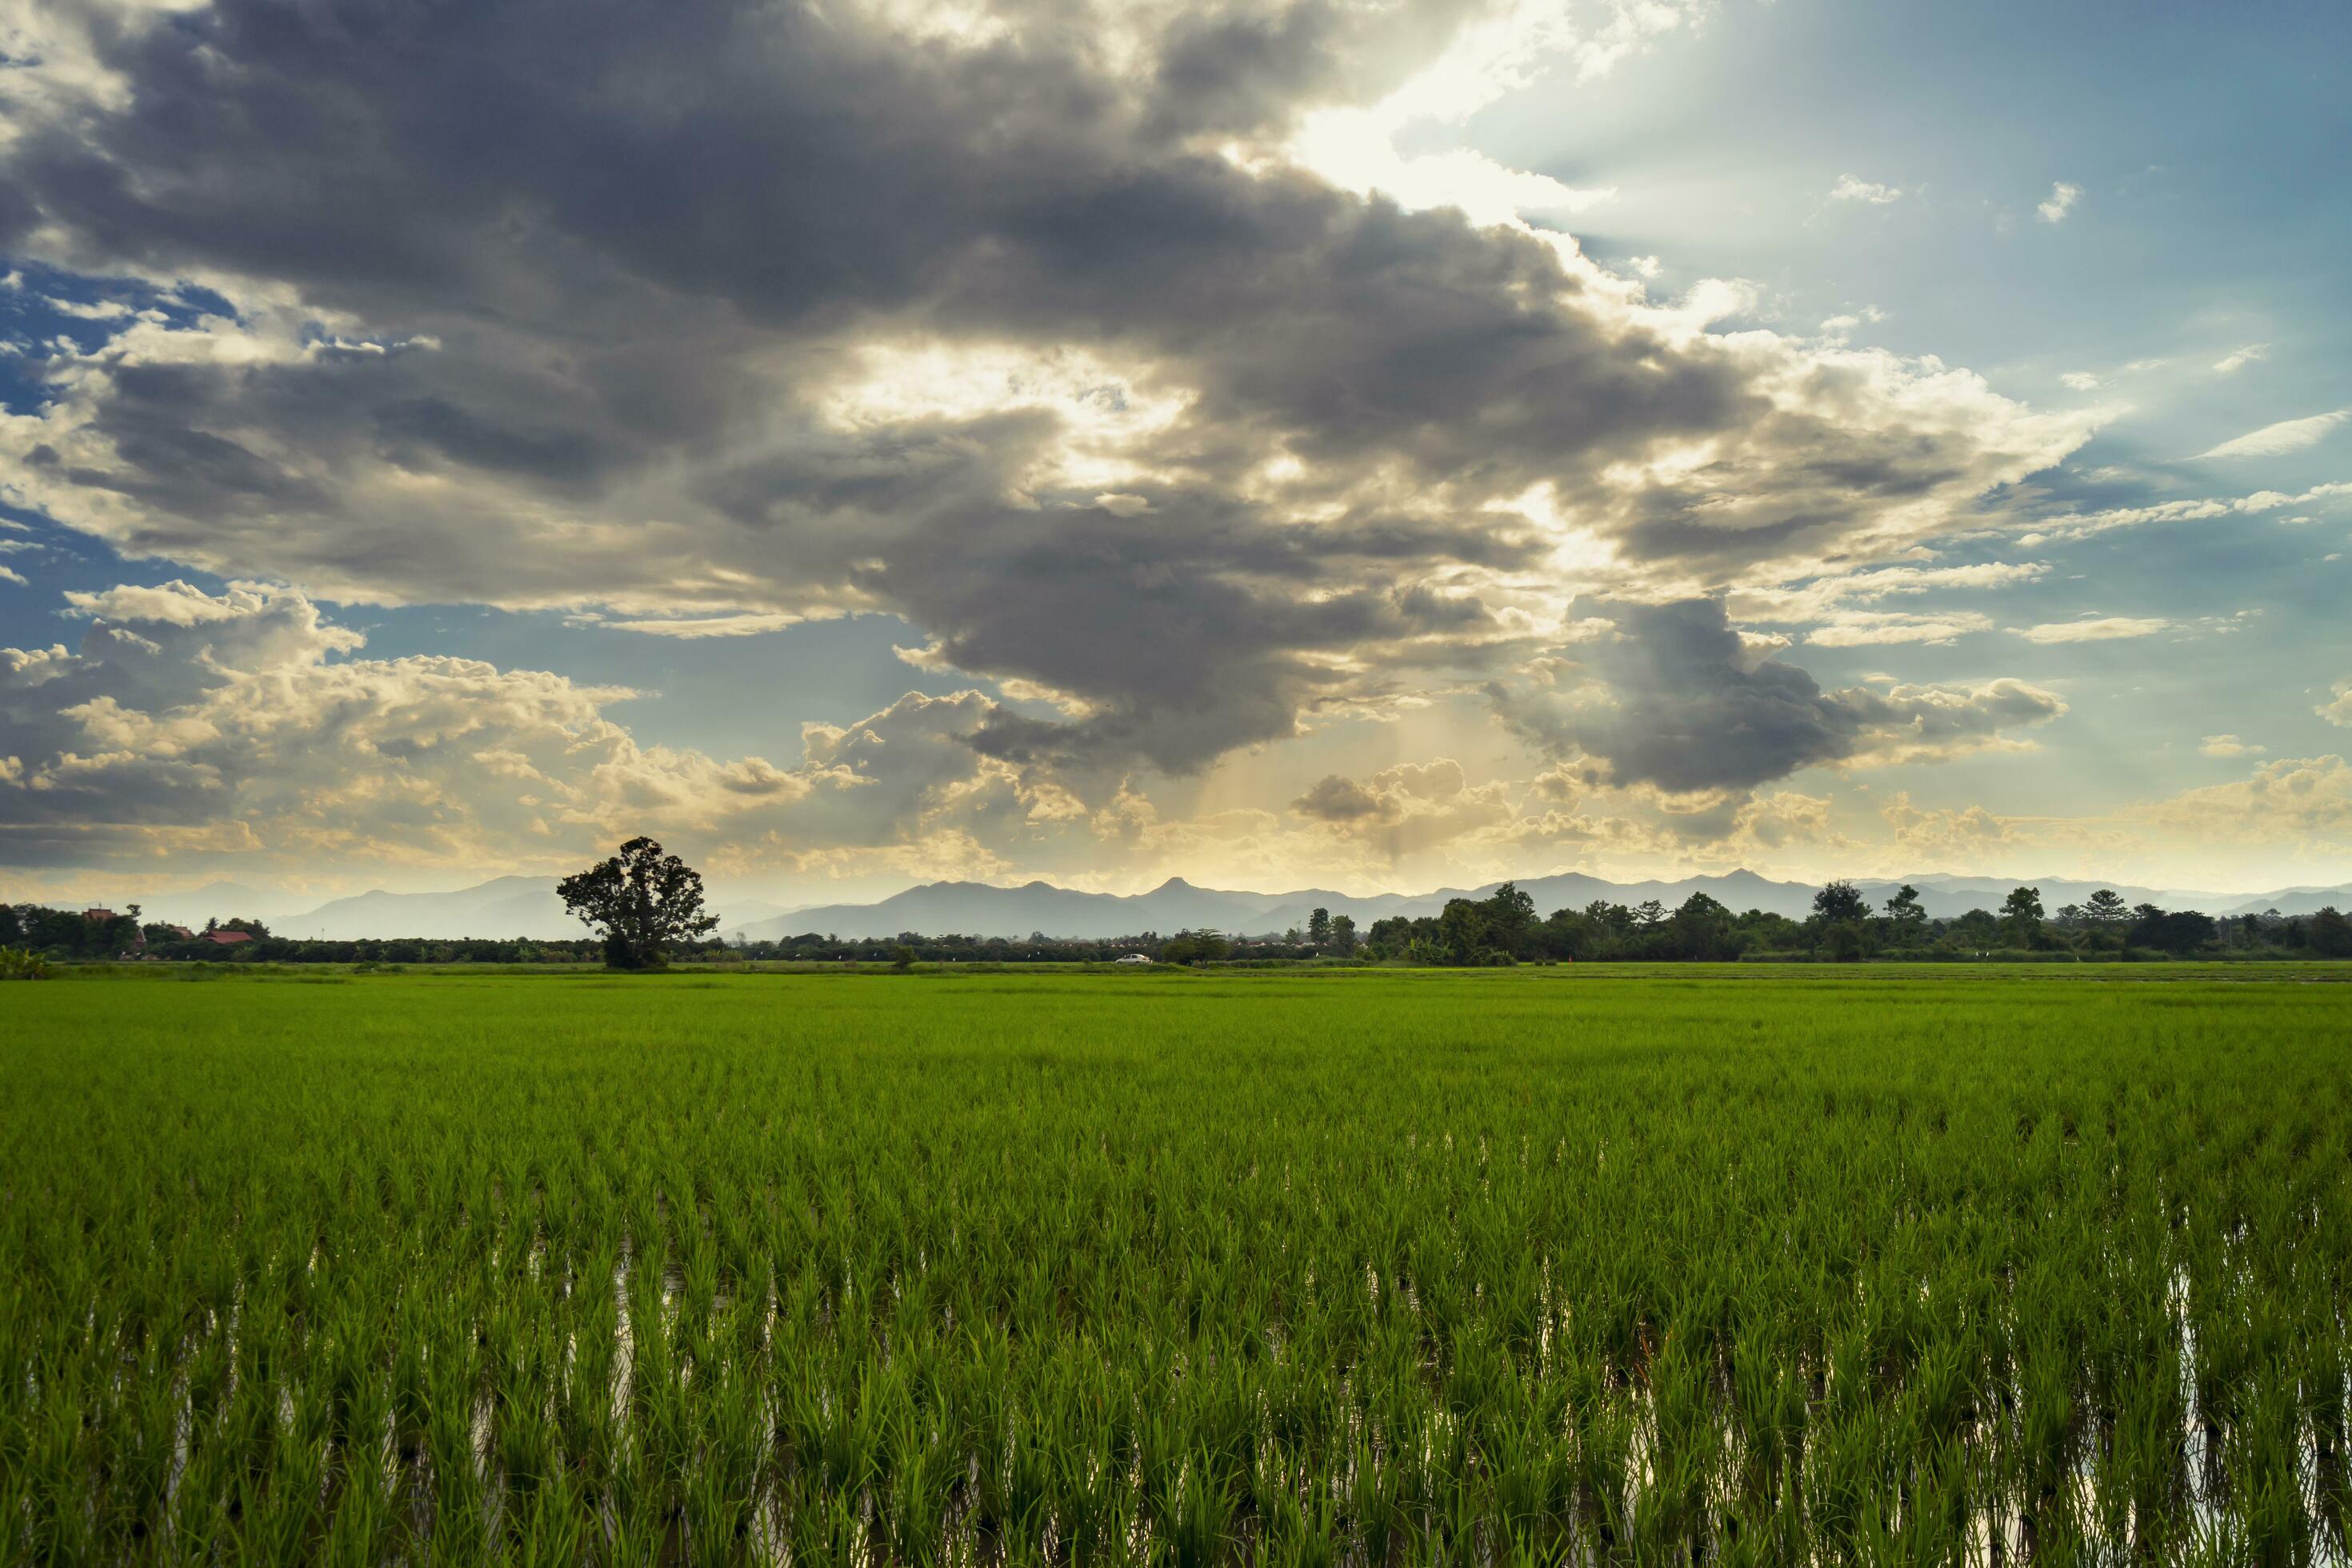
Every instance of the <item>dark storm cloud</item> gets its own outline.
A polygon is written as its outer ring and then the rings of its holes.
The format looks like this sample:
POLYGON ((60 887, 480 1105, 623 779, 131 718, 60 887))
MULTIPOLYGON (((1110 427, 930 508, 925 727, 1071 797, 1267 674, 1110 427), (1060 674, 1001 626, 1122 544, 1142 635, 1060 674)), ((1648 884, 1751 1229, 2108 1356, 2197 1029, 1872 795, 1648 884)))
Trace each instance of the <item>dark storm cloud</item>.
POLYGON ((1443 47, 1457 7, 1276 5, 1144 23, 1074 5, 1008 9, 976 40, 929 36, 840 6, 510 0, 465 6, 227 0, 163 20, 89 14, 88 49, 115 87, 59 95, 0 155, 0 244, 73 267, 202 279, 237 300, 243 316, 56 361, 62 414, 30 494, 65 520, 136 550, 227 574, 294 578, 341 597, 713 610, 887 609, 922 627, 943 662, 1083 699, 1083 718, 982 728, 976 745, 1196 767, 1232 747, 1292 734, 1301 712, 1383 666, 1489 662, 1504 649, 1482 595, 1407 585, 1465 571, 1528 575, 1550 545, 1501 503, 1544 482, 1638 570, 1722 580, 1750 563, 1925 526, 1887 517, 1922 500, 1960 501, 2066 442, 2048 429, 1979 441, 1947 409, 1916 431, 1861 370, 1822 370, 1791 349, 1727 348, 1643 310, 1539 238, 1339 193, 1303 172, 1221 156, 1212 142, 1273 147, 1307 106, 1373 99, 1443 47), (1076 413, 1040 405, 880 410, 845 422, 827 401, 877 342, 1081 350, 1181 399, 1180 414, 1129 444, 1149 512, 1114 516, 1083 485, 1046 482, 1076 413), (1690 481, 1611 479, 1623 464, 1697 443, 1716 452, 1690 481), (1256 477, 1278 455, 1302 470, 1285 490, 1256 477))
POLYGON ((1824 691, 1810 673, 1748 646, 1731 625, 1721 599, 1705 598, 1654 605, 1580 605, 1589 626, 1605 622, 1607 629, 1564 652, 1572 670, 1565 685, 1546 689, 1497 685, 1491 693, 1507 721, 1549 750, 1601 758, 1616 783, 1651 784, 1670 792, 1746 791, 1806 768, 1876 756, 1920 756, 1979 746, 2007 730, 2045 722, 2065 710, 2055 695, 2011 679, 1973 689, 1905 687, 1824 691))

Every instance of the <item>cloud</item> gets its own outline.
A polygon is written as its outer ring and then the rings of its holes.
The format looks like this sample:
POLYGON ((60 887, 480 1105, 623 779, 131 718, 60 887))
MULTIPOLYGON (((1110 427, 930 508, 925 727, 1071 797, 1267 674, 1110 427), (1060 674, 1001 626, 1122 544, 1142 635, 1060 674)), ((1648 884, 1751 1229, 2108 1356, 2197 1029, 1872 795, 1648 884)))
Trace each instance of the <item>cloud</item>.
POLYGON ((2012 841, 2011 825, 1978 805, 1948 809, 1915 807, 1908 791, 1897 791, 1880 813, 1892 833, 1895 847, 1909 861, 1974 868, 1982 866, 1988 850, 2012 841))
POLYGON ((1511 823, 1517 815, 1509 786, 1500 782, 1471 786, 1459 762, 1441 757, 1426 764, 1402 763, 1378 772, 1360 784, 1338 774, 1328 775, 1292 803, 1292 811, 1359 843, 1392 862, 1511 823))
POLYGON ((2244 742, 2235 734, 2208 735, 2201 740, 2199 749, 2201 755, 2218 758, 2231 758, 2259 753, 2267 748, 2244 742))
POLYGON ((1847 610, 1832 612, 1825 624, 1806 635, 1805 641, 1815 646, 1841 647, 1910 644, 1947 645, 1959 637, 1991 628, 1990 618, 1978 612, 1956 612, 1938 615, 1847 610))
POLYGON ((1387 803, 1379 795, 1342 775, 1328 775, 1291 803, 1292 811, 1325 823, 1347 824, 1384 816, 1387 803))
POLYGON ((2054 225, 2065 219, 2078 204, 2083 193, 2080 186, 2063 181, 2053 184, 2050 196, 2038 205, 2036 211, 2042 222, 2054 225))
POLYGON ((2102 378, 2095 374, 2084 372, 2074 372, 2063 374, 2060 378, 2063 384, 2071 390, 2087 392, 2098 389, 2103 384, 2102 378))
MULTIPOLYGON (((1727 599, 1728 612, 1741 620, 1780 623, 1868 624, 1847 606, 1853 603, 1874 604, 1890 597, 1914 597, 1933 592, 1996 589, 2040 580, 2049 574, 2048 563, 1989 562, 1953 566, 1895 566, 1822 576, 1804 584, 1786 587, 1748 587, 1733 591, 1727 599)), ((1956 613, 1940 618, 1969 630, 1983 629, 1974 613, 1956 613)), ((1885 624, 1923 623, 1939 618, 1933 616, 1887 617, 1885 624)))
MULTIPOLYGON (((2352 848, 2352 766, 2337 755, 2257 763, 2246 777, 2125 805, 2093 816, 2001 815, 1973 805, 1935 809, 1914 807, 1908 793, 1898 794, 1881 812, 1894 837, 1890 870, 1928 865, 1982 872, 1995 860, 2022 861, 2047 868, 2072 859, 2078 877, 2201 879, 2212 875, 2216 851, 2237 864, 2236 880, 2251 889, 2285 879, 2335 878, 2329 866, 2352 848), (2147 868, 2138 874, 2117 869, 2133 865, 2147 868)), ((2260 748, 2236 752, 2208 747, 2209 756, 2244 755, 2260 748)))
POLYGON ((2246 345, 2232 352, 2212 364, 2212 369, 2217 374, 2231 375, 2251 363, 2269 358, 2271 345, 2265 342, 2246 345))
POLYGON ((2317 444, 2352 415, 2352 411, 2341 409, 2299 418, 2281 421, 2231 439, 2197 455, 2197 459, 2280 456, 2302 450, 2317 444))
POLYGON ((289 865, 559 864, 635 831, 649 831, 700 856, 874 854, 935 839, 987 838, 1005 847, 1051 833, 1073 798, 1051 779, 982 756, 971 740, 998 709, 982 693, 907 697, 853 725, 805 727, 797 764, 640 744, 609 712, 635 692, 440 655, 368 659, 361 635, 332 624, 300 593, 239 583, 216 595, 177 583, 72 595, 76 615, 90 621, 77 648, 0 648, 0 727, 16 763, 0 785, 0 864, 142 862, 163 854, 247 853, 289 865))
POLYGON ((5 566, 0 566, 0 582, 5 582, 26 586, 27 581, 21 574, 5 566))
POLYGON ((2143 637, 2171 629, 2175 623, 2168 619, 2150 617, 2105 616, 2085 618, 2066 622, 2044 623, 2029 627, 2012 628, 2015 635, 2035 644, 2043 646, 2143 637))
POLYGON ((2200 843, 2290 847, 2304 855, 2340 854, 2352 847, 2352 768, 2341 756, 2330 754, 2306 759, 2284 759, 2258 766, 2247 779, 2189 790, 2172 797, 2127 808, 2119 816, 2140 832, 2200 843))
POLYGON ((615 630, 688 640, 757 636, 782 630, 800 623, 804 617, 786 612, 758 612, 726 615, 604 620, 598 618, 590 623, 615 630))
POLYGON ((1863 180, 1851 174, 1843 174, 1828 193, 1829 200, 1882 205, 1893 204, 1904 195, 1903 188, 1863 180))
MULTIPOLYGON (((2018 535, 2019 544, 2033 547, 2055 540, 2078 539, 2120 528, 2147 524, 2209 521, 2242 516, 2265 515, 2291 508, 2335 504, 2352 495, 2352 481, 2319 484, 2294 495, 2267 489, 2237 498, 2206 498, 2159 502, 2142 506, 2107 509, 2092 512, 2062 513, 2034 518, 2028 531, 2018 535)), ((2086 477, 2100 478, 2099 470, 2086 477)))
POLYGON ((1857 331, 1864 325, 1880 323, 1888 319, 1886 312, 1874 306, 1864 306, 1856 310, 1827 318, 1821 322, 1821 331, 1824 339, 1842 345, 1857 331))
POLYGON ((2046 723, 2066 710, 2056 695, 2010 679, 1969 688, 1908 686, 1824 691, 1807 671, 1752 649, 1731 625, 1721 599, 1707 598, 1652 605, 1601 603, 1583 605, 1588 619, 1607 624, 1604 634, 1563 648, 1530 679, 1492 685, 1490 697, 1507 725, 1555 755, 1591 757, 1615 783, 1653 784, 1670 793, 1743 792, 1811 766, 1942 759, 1998 743, 2009 731, 2046 723))
POLYGON ((231 12, 45 14, 15 76, 35 86, 0 152, 0 247, 67 270, 118 277, 131 314, 27 364, 47 402, 0 429, 16 500, 122 552, 234 578, 282 578, 341 604, 469 603, 568 612, 644 636, 743 636, 822 615, 891 614, 941 668, 1070 700, 1064 721, 992 713, 972 744, 1018 771, 1051 765, 1102 800, 1124 770, 1181 771, 1393 700, 1402 683, 1507 675, 1554 630, 1570 593, 1600 584, 1675 595, 1849 570, 1983 521, 1981 501, 2073 452, 2101 414, 2032 410, 1942 363, 1715 324, 1754 293, 1716 279, 1666 304, 1514 214, 1571 191, 1510 170, 1408 160, 1348 189, 1299 161, 1318 115, 1459 116, 1556 59, 1590 75, 1697 15, 1649 5, 1572 26, 1546 8, 1254 3, 1206 11, 1089 5, 908 8, 698 5, 688 17, 518 0, 450 24, 331 0, 265 27, 231 12))
POLYGON ((2334 685, 2332 700, 2316 707, 2314 711, 2330 722, 2340 726, 2352 727, 2352 677, 2334 685))

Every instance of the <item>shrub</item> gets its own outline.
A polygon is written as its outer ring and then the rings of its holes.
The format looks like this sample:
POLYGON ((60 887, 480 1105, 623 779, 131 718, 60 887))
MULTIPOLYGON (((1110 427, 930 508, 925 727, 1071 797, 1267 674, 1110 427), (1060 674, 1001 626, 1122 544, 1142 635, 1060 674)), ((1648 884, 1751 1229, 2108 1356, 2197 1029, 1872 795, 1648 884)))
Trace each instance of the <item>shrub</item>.
POLYGON ((47 962, 43 958, 19 948, 0 947, 0 980, 37 980, 48 978, 50 973, 47 962))

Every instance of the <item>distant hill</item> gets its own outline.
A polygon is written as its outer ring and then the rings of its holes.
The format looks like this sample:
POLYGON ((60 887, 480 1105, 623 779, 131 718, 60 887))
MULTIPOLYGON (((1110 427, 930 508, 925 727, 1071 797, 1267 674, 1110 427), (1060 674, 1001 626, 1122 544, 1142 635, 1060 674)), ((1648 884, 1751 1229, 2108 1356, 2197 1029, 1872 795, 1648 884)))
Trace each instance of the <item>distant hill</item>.
POLYGON ((2332 907, 2352 915, 2352 885, 2335 887, 2300 888, 2283 889, 2260 897, 2231 903, 2225 909, 2211 911, 2228 915, 2260 914, 2274 910, 2284 917, 2308 916, 2323 907, 2332 907))
POLYGON ((1267 895, 1200 889, 1176 878, 1146 894, 1129 896, 1087 893, 1036 881, 1010 889, 967 881, 934 883, 908 889, 875 903, 815 906, 740 928, 753 942, 811 932, 846 937, 889 937, 904 932, 1023 937, 1040 931, 1056 937, 1105 938, 1151 931, 1171 933, 1181 929, 1206 927, 1227 931, 1280 929, 1264 923, 1262 916, 1278 901, 1267 895))
MULTIPOLYGON (((812 932, 851 938, 885 938, 905 932, 1018 938, 1039 932, 1054 937, 1089 939, 1205 927, 1251 936, 1304 927, 1317 906, 1353 918, 1363 930, 1381 918, 1434 916, 1451 898, 1486 898, 1501 882, 1469 889, 1447 888, 1419 895, 1388 894, 1360 897, 1318 889, 1273 893, 1207 889, 1175 878, 1145 894, 1127 896, 1085 893, 1036 881, 1011 889, 971 882, 940 882, 915 888, 874 903, 817 906, 739 928, 749 941, 770 940, 812 932)), ((1740 870, 1725 876, 1620 884, 1577 873, 1518 879, 1542 914, 1602 899, 1633 905, 1654 898, 1672 907, 1702 889, 1739 911, 1760 907, 1796 917, 1811 910, 1811 885, 1771 880, 1740 870)))
MULTIPOLYGON (((291 937, 344 941, 404 938, 571 940, 592 934, 565 908, 556 891, 558 878, 506 877, 449 892, 396 893, 379 889, 331 901, 305 913, 268 921, 273 933, 291 937)), ((782 907, 756 900, 734 905, 714 904, 711 910, 727 924, 776 917, 782 907)))
POLYGON ((141 901, 142 919, 150 922, 183 924, 200 929, 208 920, 257 919, 267 921, 305 903, 302 899, 226 880, 213 882, 190 891, 160 893, 141 901))
POLYGON ((1877 906, 1906 881, 1918 889, 1922 906, 1932 919, 1951 919, 1978 908, 1997 912, 2009 893, 2020 884, 2039 888, 2046 914, 2052 914, 2070 904, 2080 904, 2102 888, 2115 892, 2131 906, 2150 902, 2165 909, 2195 909, 2217 915, 2243 897, 2189 890, 2155 889, 2122 883, 2060 878, 2016 879, 1935 876, 1906 878, 1888 881, 1857 879, 1856 886, 1877 906))
POLYGON ((568 938, 586 935, 585 928, 569 915, 555 891, 557 878, 505 877, 457 891, 428 893, 395 893, 380 889, 332 900, 306 913, 270 922, 273 932, 283 936, 346 941, 371 938, 568 938))
MULTIPOLYGON (((1249 936, 1304 929, 1318 906, 1355 919, 1360 930, 1383 918, 1433 916, 1454 897, 1486 898, 1502 884, 1357 897, 1314 888, 1270 893, 1199 888, 1177 877, 1141 895, 1086 893, 1037 880, 1012 888, 961 880, 919 886, 871 903, 790 908, 754 899, 712 900, 723 934, 759 942, 813 932, 855 939, 920 934, 1098 939, 1202 927, 1249 936)), ((587 933, 556 897, 554 878, 504 877, 460 889, 426 893, 373 891, 331 900, 304 912, 288 912, 289 896, 227 881, 152 897, 142 905, 147 919, 201 926, 207 919, 257 918, 286 937, 344 940, 406 938, 572 939, 587 933)), ((1577 872, 1517 879, 1542 914, 1602 900, 1633 907, 1653 900, 1671 909, 1702 891, 1739 913, 1756 908, 1799 919, 1810 914, 1815 884, 1774 880, 1742 869, 1723 875, 1619 883, 1577 872)), ((2049 913, 2109 887, 2126 901, 2226 915, 2277 910, 2301 917, 2328 904, 2352 912, 2352 886, 2292 888, 2250 897, 2047 877, 2032 880, 2049 913)), ((1891 879, 1857 879, 1856 887, 1875 908, 1906 882, 1916 887, 1930 918, 1951 919, 1976 908, 1995 911, 2019 879, 1927 874, 1891 879)))
MULTIPOLYGON (((1086 893, 1039 881, 1009 888, 966 881, 922 885, 872 903, 817 906, 724 930, 755 942, 814 932, 849 939, 887 938, 904 932, 1020 938, 1040 931, 1050 937, 1097 939, 1202 927, 1254 936, 1304 928, 1315 907, 1352 917, 1363 930, 1377 919, 1435 915, 1453 897, 1486 898, 1502 884, 1360 898, 1324 890, 1265 893, 1201 889, 1175 878, 1149 892, 1129 896, 1086 893)), ((1702 891, 1739 913, 1757 908, 1799 920, 1810 914, 1817 884, 1774 880, 1740 869, 1725 875, 1619 883, 1576 872, 1517 879, 1541 914, 1601 900, 1633 906, 1654 900, 1671 909, 1702 891)), ((2326 903, 2352 910, 2352 888, 2296 889, 2254 899, 2050 877, 2025 883, 2041 888, 2045 911, 2081 902, 2100 888, 2110 888, 2130 904, 2147 902, 2220 914, 2278 908, 2284 914, 2307 913, 2326 903)), ((1890 879, 1857 879, 1856 887, 1875 908, 1906 883, 1916 887, 1930 918, 1950 920, 1977 908, 1995 911, 2019 879, 1925 875, 1890 879)))

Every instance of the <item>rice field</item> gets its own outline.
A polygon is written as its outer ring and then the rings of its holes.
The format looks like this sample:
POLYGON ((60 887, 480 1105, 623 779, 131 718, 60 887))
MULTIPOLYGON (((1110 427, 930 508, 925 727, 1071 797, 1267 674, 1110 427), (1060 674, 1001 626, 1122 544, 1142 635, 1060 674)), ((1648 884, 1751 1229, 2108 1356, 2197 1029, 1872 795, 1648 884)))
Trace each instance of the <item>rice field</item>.
POLYGON ((387 975, 11 985, 0 993, 0 1559, 23 1562, 1158 1563, 2344 1562, 2352 1258, 2352 988, 2343 969, 1620 970, 1449 973, 387 975))

